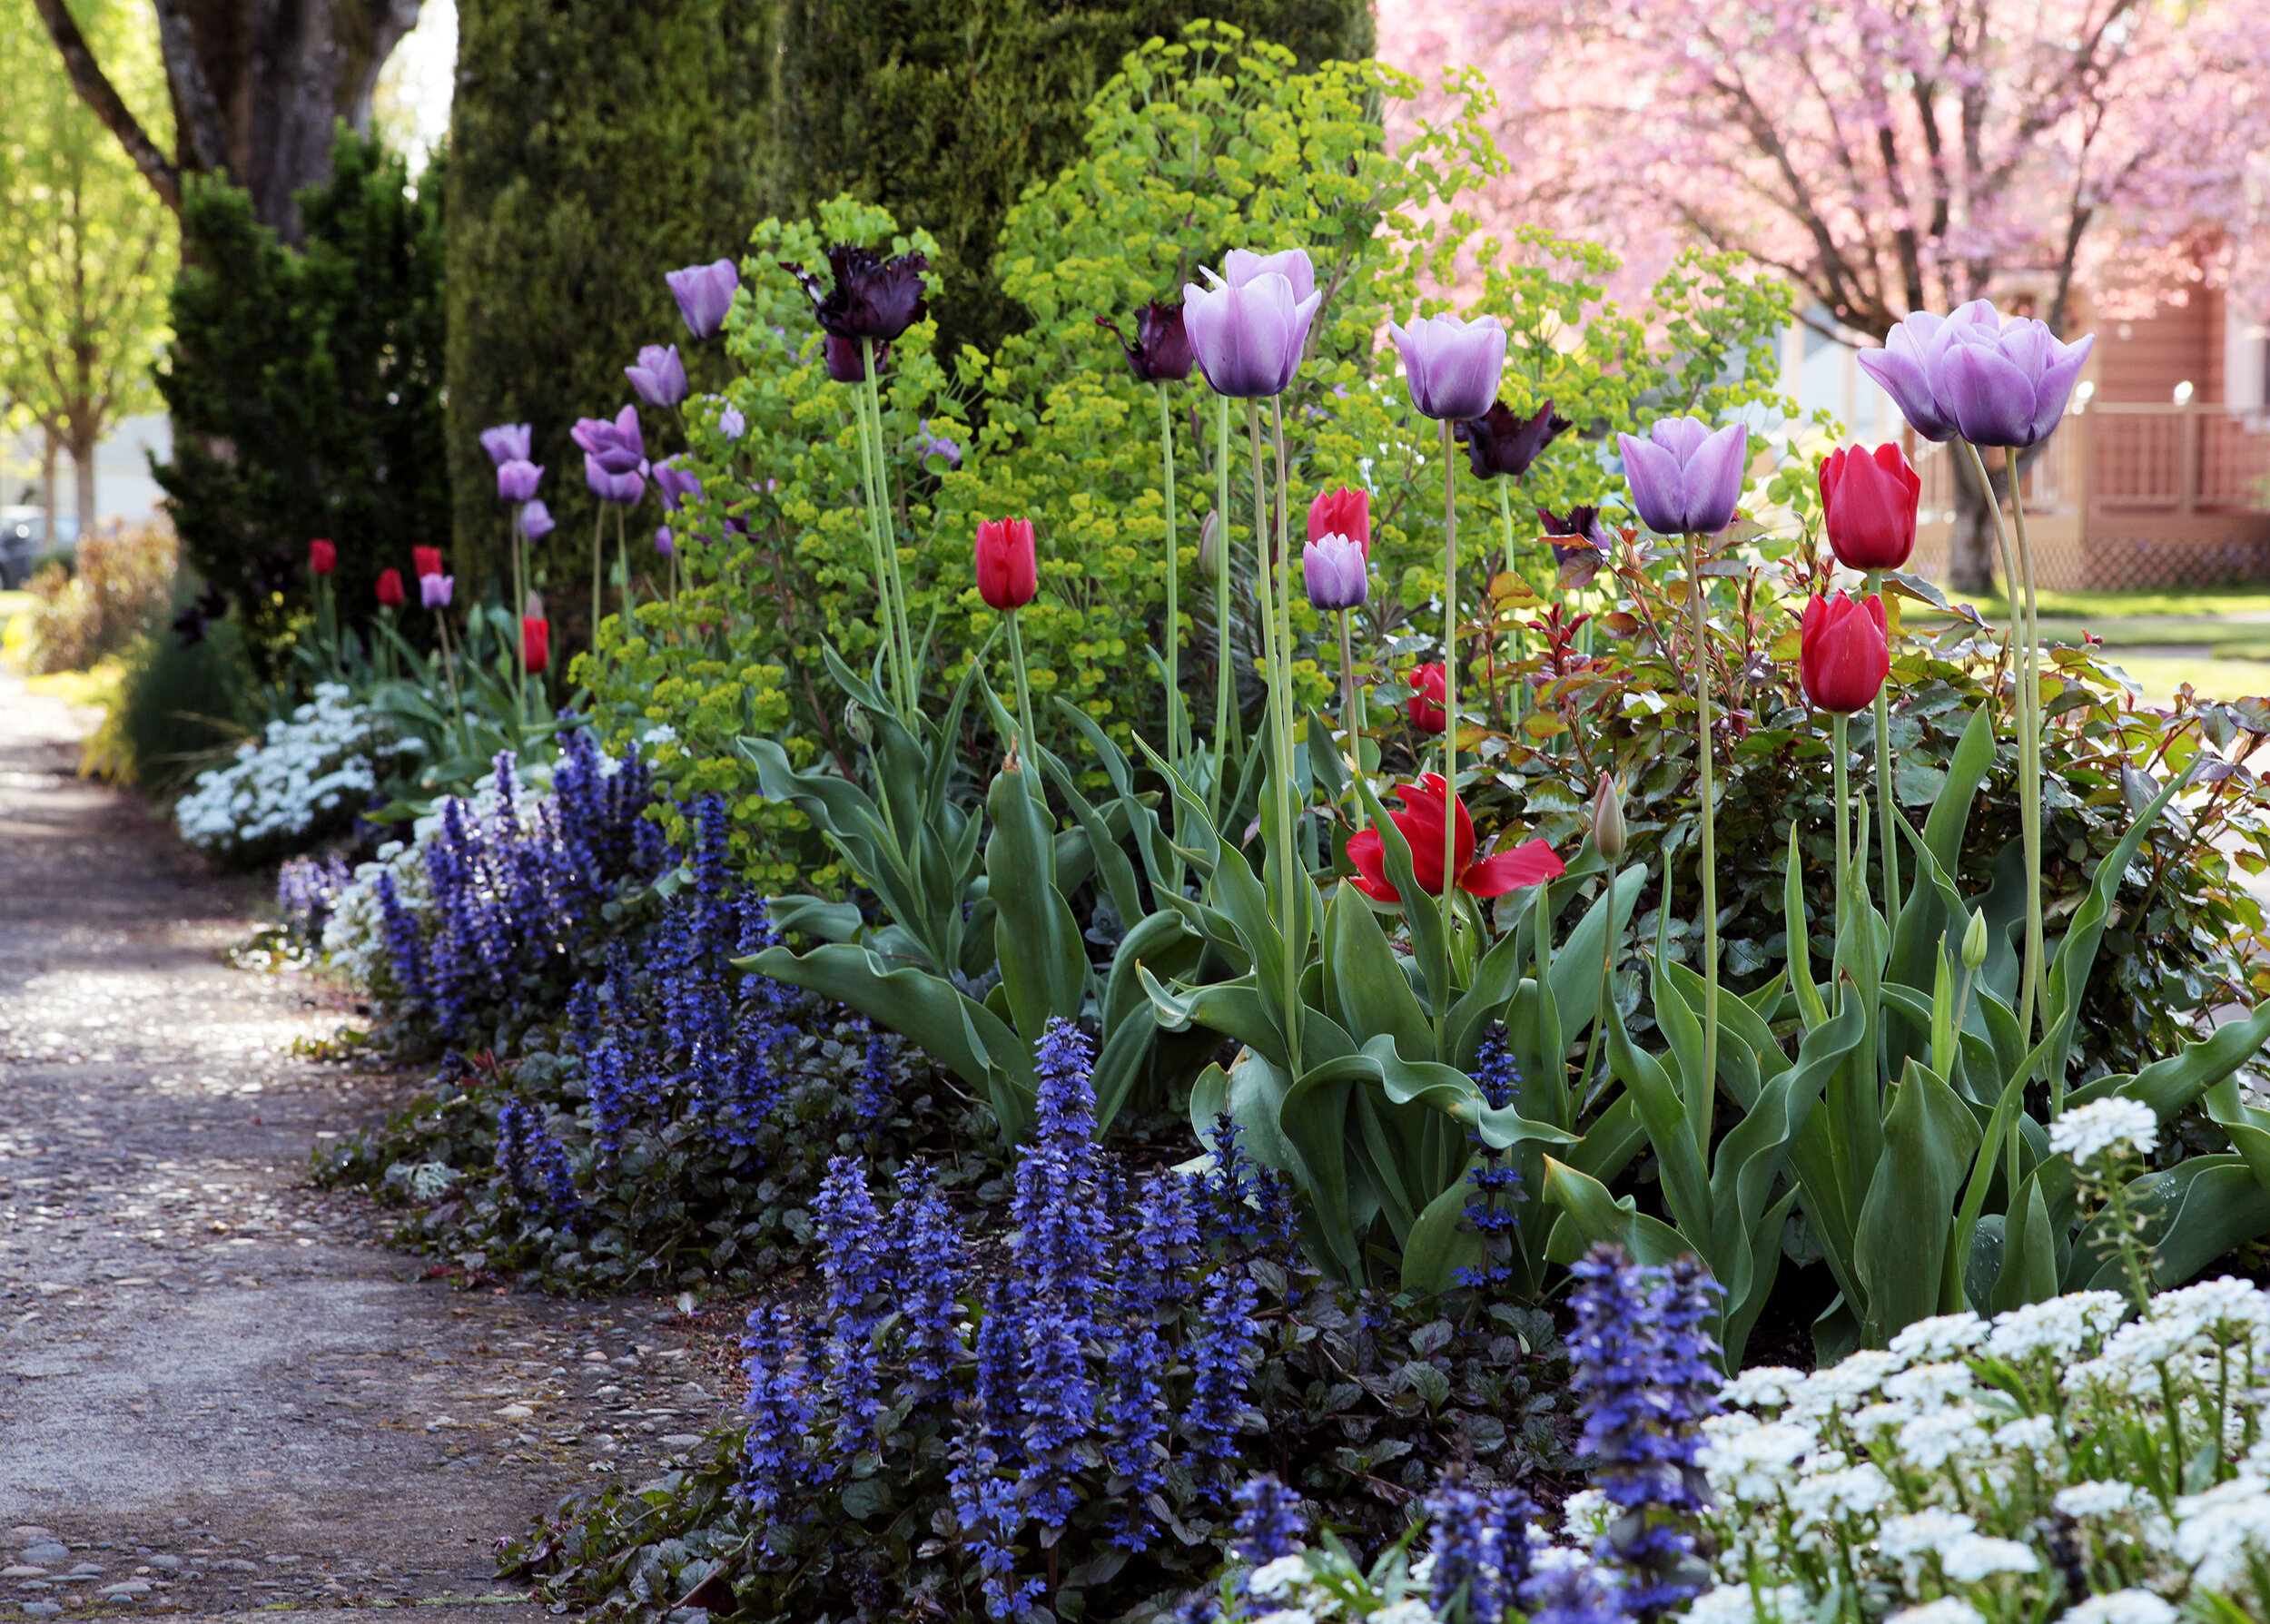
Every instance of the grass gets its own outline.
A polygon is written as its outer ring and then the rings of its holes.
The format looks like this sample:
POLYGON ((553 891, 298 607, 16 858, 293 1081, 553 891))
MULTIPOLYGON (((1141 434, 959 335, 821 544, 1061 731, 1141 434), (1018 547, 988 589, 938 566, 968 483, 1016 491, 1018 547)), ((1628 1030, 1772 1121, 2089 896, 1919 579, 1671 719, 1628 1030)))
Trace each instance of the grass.
POLYGON ((112 708, 119 700, 125 667, 120 656, 106 656, 89 670, 63 672, 27 677, 25 686, 34 694, 57 698, 73 706, 112 708))
MULTIPOLYGON (((2270 591, 2201 590, 2194 591, 2067 592, 2041 591, 2037 597, 2045 622, 2051 619, 2096 622, 2166 616, 2210 618, 2226 615, 2249 613, 2270 615, 2270 591)), ((2008 614, 2008 602, 1997 595, 1949 594, 1951 598, 1973 603, 1990 620, 2008 614)))
POLYGON ((2270 696, 2270 661, 2221 657, 2217 655, 2116 655, 2109 661, 2137 682, 2146 700, 2157 705, 2171 703, 2178 687, 2187 682, 2200 697, 2228 702, 2243 698, 2270 696))

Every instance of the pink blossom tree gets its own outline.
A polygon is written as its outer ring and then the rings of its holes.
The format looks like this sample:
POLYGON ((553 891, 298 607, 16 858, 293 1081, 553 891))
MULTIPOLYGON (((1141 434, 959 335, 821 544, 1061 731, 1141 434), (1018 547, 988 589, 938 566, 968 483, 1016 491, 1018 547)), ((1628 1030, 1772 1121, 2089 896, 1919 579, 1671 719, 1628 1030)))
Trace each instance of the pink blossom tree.
MULTIPOLYGON (((1514 161, 1489 202, 1505 225, 1533 221, 1604 240, 1643 272, 1689 241, 1744 252, 1789 279, 1814 306, 1812 319, 1847 340, 1877 340, 1905 314, 1987 295, 2028 306, 2064 337, 2084 285, 2096 315, 2119 314, 2208 271, 2251 304, 2268 304, 2262 224, 2270 165, 2270 7, 2256 0, 1382 0, 1380 54, 1406 69, 1478 66, 1499 94, 1498 135, 1514 161)), ((1990 543, 1982 493, 1967 491, 1949 567, 1954 586, 1978 591, 1990 584, 1990 543)))

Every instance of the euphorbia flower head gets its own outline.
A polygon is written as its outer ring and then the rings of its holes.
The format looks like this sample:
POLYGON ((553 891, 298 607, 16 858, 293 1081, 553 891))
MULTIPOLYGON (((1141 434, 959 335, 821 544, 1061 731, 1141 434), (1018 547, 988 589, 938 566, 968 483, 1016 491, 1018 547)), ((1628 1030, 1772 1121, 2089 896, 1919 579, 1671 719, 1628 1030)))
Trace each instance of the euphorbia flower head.
POLYGON ((398 568, 389 567, 380 572, 376 583, 376 598, 381 607, 394 608, 401 606, 407 598, 401 576, 398 568))
POLYGON ((311 574, 318 576, 328 576, 334 573, 337 564, 337 552, 334 544, 329 539, 311 539, 309 545, 309 568, 311 574))
POLYGON ((626 404, 613 420, 599 418, 579 418, 571 430, 571 439, 590 458, 596 458, 608 473, 645 472, 646 458, 642 432, 636 407, 626 404))
POLYGON ((1097 326, 1110 330, 1119 340, 1136 381, 1146 383, 1188 380, 1195 359, 1180 305, 1153 299, 1136 311, 1134 338, 1130 340, 1109 317, 1096 317, 1097 326))
POLYGON ((1523 476, 1551 441, 1574 426, 1573 421, 1555 414, 1551 399, 1527 418, 1516 418, 1502 401, 1494 401, 1485 414, 1454 425, 1454 435, 1466 445, 1471 470, 1477 478, 1523 476))
POLYGON ((498 496, 501 501, 523 503, 533 499, 544 472, 540 466, 523 460, 515 459, 498 466, 496 472, 498 496))
POLYGON ((532 425, 522 423, 499 425, 479 431, 479 441, 496 466, 510 461, 532 459, 532 425))
POLYGON ((637 364, 623 369, 642 399, 650 406, 664 409, 676 407, 686 398, 690 389, 675 345, 641 347, 637 364))
MULTIPOLYGON (((1475 861, 1476 834, 1472 818, 1461 801, 1448 794, 1443 775, 1426 773, 1415 782, 1397 785, 1404 808, 1387 814, 1409 846, 1414 880, 1422 891, 1436 897, 1443 892, 1446 824, 1456 830, 1451 838, 1451 877, 1456 888, 1478 898, 1493 898, 1520 887, 1558 878, 1565 867, 1545 840, 1530 840, 1481 861, 1475 861)), ((1383 904, 1399 904, 1403 899, 1387 876, 1383 840, 1377 829, 1367 829, 1348 839, 1346 852, 1357 872, 1350 882, 1366 896, 1383 904)))
POLYGON ((617 474, 609 472, 597 456, 587 455, 585 464, 587 486, 602 501, 625 506, 634 506, 643 499, 645 478, 635 469, 617 474))
POLYGON ((1406 703, 1406 716, 1414 728, 1422 733, 1435 733, 1442 732, 1446 726, 1446 674, 1441 664, 1430 663, 1415 666, 1406 678, 1414 694, 1406 703))
MULTIPOLYGON (((527 503, 519 512, 518 522, 522 537, 531 542, 539 540, 556 527, 556 522, 548 511, 548 504, 539 499, 533 499, 527 503)), ((439 558, 437 554, 435 574, 439 573, 439 558)), ((635 473, 627 477, 635 479, 638 477, 635 473)))
MULTIPOLYGON (((859 340, 833 334, 823 334, 823 360, 829 378, 838 383, 861 383, 866 379, 866 361, 859 340)), ((878 343, 873 346, 873 368, 878 380, 883 375, 889 356, 889 344, 878 343)))
POLYGON ((1622 434, 1618 438, 1633 505, 1644 525, 1663 535, 1714 535, 1731 525, 1741 496, 1747 454, 1747 429, 1739 422, 1713 430, 1698 418, 1684 417, 1655 420, 1646 440, 1622 434))
POLYGON ((1889 674, 1890 665, 1886 615, 1880 597, 1872 595, 1856 603, 1841 590, 1826 600, 1816 595, 1809 602, 1801 624, 1800 676, 1805 693, 1817 708, 1837 714, 1851 714, 1870 707, 1889 674))
POLYGON ((814 306, 816 321, 825 334, 852 340, 854 354, 861 338, 883 342, 895 340, 925 313, 923 274, 929 268, 926 256, 919 252, 885 258, 861 245, 837 243, 825 250, 833 276, 833 286, 824 289, 816 276, 794 261, 779 262, 799 280, 814 306))
POLYGON ((1367 562, 1362 547, 1352 538, 1343 535, 1327 535, 1306 543, 1303 555, 1303 575, 1307 593, 1312 605, 1321 612, 1342 612, 1360 605, 1368 598, 1367 562))
POLYGON ((1322 301, 1306 251, 1292 249, 1268 257, 1236 249, 1226 256, 1223 272, 1203 271, 1213 286, 1184 285, 1184 320, 1189 340, 1208 384, 1219 394, 1236 399, 1272 398, 1283 392, 1299 369, 1311 322, 1322 301))
POLYGON ((454 581, 452 576, 437 573, 419 576, 423 607, 432 610, 449 606, 451 601, 454 581))
POLYGON ((1870 450, 1839 447, 1825 458, 1818 474, 1827 534, 1835 556, 1846 567, 1863 572, 1900 569, 1908 560, 1915 544, 1920 479, 1896 443, 1886 442, 1870 450))
POLYGON ((1368 493, 1361 488, 1342 487, 1320 492, 1312 502, 1308 518, 1308 537, 1313 542, 1327 536, 1339 536, 1354 540, 1367 556, 1372 536, 1368 493))
POLYGON ((1031 601, 1037 591, 1037 564, 1032 524, 1026 518, 982 520, 978 527, 973 552, 976 578, 982 598, 991 608, 1005 612, 1020 608, 1031 601))
POLYGON ((666 280, 690 332, 696 340, 711 337, 721 330, 738 287, 737 269, 730 259, 721 259, 706 265, 694 266, 666 273, 666 280))
POLYGON ((414 546, 412 549, 414 572, 420 578, 440 575, 444 570, 443 552, 439 547, 414 546))
POLYGON ((686 500, 701 500, 703 489, 699 477, 691 471, 679 466, 679 458, 674 457, 654 465, 651 471, 658 493, 666 510, 676 512, 686 500))
POLYGON ((1420 414, 1440 421, 1483 418, 1495 400, 1506 345, 1505 327, 1494 316, 1483 315, 1466 321, 1446 313, 1415 320, 1407 330, 1390 322, 1388 331, 1401 353, 1412 401, 1420 414))

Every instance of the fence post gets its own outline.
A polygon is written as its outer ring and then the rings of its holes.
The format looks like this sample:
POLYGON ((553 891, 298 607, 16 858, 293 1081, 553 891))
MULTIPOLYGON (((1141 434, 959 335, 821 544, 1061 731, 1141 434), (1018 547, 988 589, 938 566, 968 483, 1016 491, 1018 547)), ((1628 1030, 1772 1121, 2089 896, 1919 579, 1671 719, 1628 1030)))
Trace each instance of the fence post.
POLYGON ((2179 494, 2179 512, 2190 516, 2197 507, 2199 452, 2198 431, 2199 418, 2196 402, 2186 401, 2181 408, 2181 423, 2179 494))

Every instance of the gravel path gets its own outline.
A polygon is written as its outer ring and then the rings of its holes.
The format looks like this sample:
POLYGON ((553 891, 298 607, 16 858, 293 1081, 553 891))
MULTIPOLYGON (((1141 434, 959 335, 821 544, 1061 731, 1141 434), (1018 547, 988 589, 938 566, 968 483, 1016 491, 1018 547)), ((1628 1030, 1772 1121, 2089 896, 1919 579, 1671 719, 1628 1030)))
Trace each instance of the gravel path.
POLYGON ((344 1006, 299 977, 231 969, 225 950, 245 938, 246 889, 207 877, 135 801, 72 777, 78 731, 70 714, 0 670, 0 1618, 160 1611, 203 1616, 419 1603, 421 1619, 536 1619, 542 1611, 495 1575, 494 1543, 567 1491, 614 1473, 637 1483, 716 1416, 718 1382, 666 1305, 563 1304, 422 1281, 419 1262, 374 1245, 380 1221, 361 1200, 304 1188, 310 1149, 377 1117, 387 1083, 294 1052, 338 1029, 344 1006))

